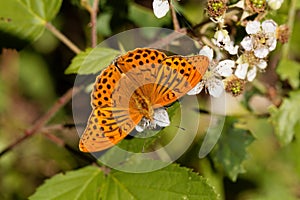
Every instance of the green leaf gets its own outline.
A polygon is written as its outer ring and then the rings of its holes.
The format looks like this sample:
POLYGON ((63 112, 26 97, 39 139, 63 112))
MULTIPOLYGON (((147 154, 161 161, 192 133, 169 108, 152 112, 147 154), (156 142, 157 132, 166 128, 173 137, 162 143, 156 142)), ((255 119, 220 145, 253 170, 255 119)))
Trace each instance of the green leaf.
MULTIPOLYGON (((113 170, 105 176, 103 172, 99 170, 99 168, 91 166, 74 171, 68 172, 65 175, 59 174, 46 181, 43 185, 38 188, 36 192, 28 199, 33 200, 38 200, 45 199, 49 200, 53 199, 57 200, 64 199, 70 199, 74 200, 79 199, 117 199, 121 200, 134 199, 138 200, 157 199, 179 199, 212 200, 217 199, 217 195, 212 187, 208 184, 206 179, 193 172, 187 168, 179 167, 178 165, 172 164, 165 168, 156 171, 144 173, 126 173, 119 171, 113 170)), ((147 162, 144 164, 152 164, 147 162)))
POLYGON ((239 173, 244 173, 245 171, 243 164, 243 162, 248 156, 246 149, 252 142, 254 138, 248 130, 241 129, 235 127, 236 120, 232 117, 227 117, 225 123, 220 139, 212 151, 212 155, 214 163, 217 167, 224 171, 224 172, 232 181, 236 181, 237 177, 239 173))
POLYGON ((53 199, 58 200, 63 200, 70 199, 74 200, 91 199, 98 199, 99 193, 100 184, 104 182, 104 174, 99 168, 90 166, 74 171, 68 172, 65 174, 59 174, 54 176, 50 179, 46 180, 46 182, 41 186, 37 190, 33 195, 28 198, 31 200, 40 200, 44 199, 51 200, 53 199))
POLYGON ((0 30, 26 40, 33 41, 37 39, 43 32, 45 28, 45 24, 50 21, 55 17, 59 10, 61 6, 62 0, 38 0, 40 1, 32 0, 10 0, 8 1, 4 0, 0 0, 0 30))
POLYGON ((73 58, 70 66, 66 69, 65 73, 67 74, 76 73, 83 75, 84 74, 89 74, 96 73, 105 68, 112 63, 112 62, 120 53, 121 52, 111 48, 100 47, 98 48, 93 48, 95 49, 89 48, 85 50, 86 51, 80 53, 73 58))
POLYGON ((165 168, 156 171, 145 173, 127 173, 115 171, 109 174, 105 184, 101 191, 101 199, 117 199, 121 200, 134 199, 140 200, 141 199, 145 200, 162 199, 181 199, 210 200, 217 199, 217 195, 213 189, 204 178, 186 168, 180 167, 178 165, 172 164, 165 168))
POLYGON ((299 63, 295 61, 286 59, 282 59, 279 64, 276 71, 279 76, 280 76, 281 80, 288 80, 291 86, 295 89, 299 87, 300 79, 299 74, 300 76, 300 63, 299 63))
POLYGON ((280 108, 276 108, 275 106, 271 107, 270 110, 271 115, 270 120, 273 125, 275 129, 275 133, 280 142, 282 146, 289 144, 292 140, 294 136, 297 125, 298 124, 300 123, 300 114, 299 116, 300 110, 299 104, 300 100, 300 91, 298 90, 299 91, 294 91, 290 93, 289 98, 284 99, 283 103, 281 104, 280 108))
POLYGON ((104 13, 99 14, 98 18, 97 19, 97 29, 98 33, 104 36, 110 36, 112 33, 110 26, 109 26, 112 15, 113 14, 109 13, 106 12, 104 13))

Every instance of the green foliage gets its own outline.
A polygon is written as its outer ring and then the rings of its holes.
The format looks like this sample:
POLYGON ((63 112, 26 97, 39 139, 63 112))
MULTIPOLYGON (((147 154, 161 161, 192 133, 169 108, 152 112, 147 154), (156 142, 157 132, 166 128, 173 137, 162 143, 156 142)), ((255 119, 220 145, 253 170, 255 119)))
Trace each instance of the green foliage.
POLYGON ((46 181, 42 186, 38 188, 37 192, 28 199, 33 200, 40 200, 44 199, 53 200, 60 200, 71 199, 75 200, 84 199, 98 199, 98 193, 100 184, 104 181, 104 175, 102 171, 95 167, 90 166, 76 171, 67 172, 66 174, 59 174, 46 181))
POLYGON ((300 114, 299 116, 300 110, 299 104, 300 100, 300 91, 298 90, 299 91, 294 91, 290 93, 289 98, 284 99, 284 100, 280 108, 272 107, 270 109, 271 116, 270 120, 274 127, 276 136, 278 137, 279 141, 282 145, 286 145, 290 143, 292 140, 295 134, 296 133, 300 131, 299 122, 300 124, 300 114))
POLYGON ((112 170, 106 175, 97 167, 91 166, 79 169, 79 170, 68 172, 65 174, 59 174, 46 181, 37 191, 36 193, 29 198, 30 200, 53 199, 57 200, 62 199, 116 199, 167 199, 184 199, 207 200, 212 200, 217 199, 217 196, 213 189, 204 178, 191 171, 190 169, 184 168, 177 165, 171 165, 163 169, 147 173, 126 173, 112 170))
POLYGON ((300 83, 300 63, 297 62, 292 60, 286 59, 282 59, 279 63, 277 68, 276 71, 279 76, 280 76, 281 80, 287 80, 294 89, 298 88, 300 83))
POLYGON ((166 15, 168 16, 160 19, 158 19, 153 15, 153 11, 137 4, 133 3, 131 3, 129 9, 129 17, 135 24, 139 26, 152 27, 160 27, 164 25, 169 23, 171 19, 170 20, 170 15, 166 15), (142 19, 144 20, 141 20, 142 19))
POLYGON ((77 73, 82 75, 85 74, 91 74, 96 73, 100 71, 106 67, 114 60, 116 56, 120 54, 120 52, 116 50, 109 48, 105 48, 102 47, 93 49, 89 48, 85 51, 80 53, 72 59, 72 61, 71 65, 67 68, 65 72, 66 74, 77 73))
POLYGON ((245 167, 244 169, 243 163, 248 156, 248 154, 246 150, 248 146, 252 143, 254 139, 248 130, 241 129, 234 126, 237 120, 231 117, 226 118, 225 126, 223 127, 221 137, 213 150, 212 154, 213 160, 215 165, 221 169, 232 181, 236 181, 238 175, 245 172, 245 167))
POLYGON ((41 0, 37 1, 31 0, 12 0, 8 1, 4 0, 1 0, 0 3, 1 4, 0 9, 0 18, 1 16, 0 25, 0 30, 30 41, 33 41, 39 38, 43 32, 45 28, 45 24, 53 19, 57 14, 61 6, 62 0, 41 0))
POLYGON ((97 21, 98 21, 97 25, 97 29, 98 33, 104 36, 108 36, 111 35, 112 32, 111 29, 109 25, 109 21, 110 21, 112 16, 111 13, 107 13, 108 12, 100 14, 99 15, 97 21))
POLYGON ((31 98, 35 98, 38 101, 43 102, 43 107, 48 108, 54 100, 55 94, 52 81, 48 71, 47 66, 43 59, 37 55, 27 52, 22 52, 20 56, 20 88, 24 91, 25 95, 31 98), (44 89, 47 88, 47 90, 44 89))

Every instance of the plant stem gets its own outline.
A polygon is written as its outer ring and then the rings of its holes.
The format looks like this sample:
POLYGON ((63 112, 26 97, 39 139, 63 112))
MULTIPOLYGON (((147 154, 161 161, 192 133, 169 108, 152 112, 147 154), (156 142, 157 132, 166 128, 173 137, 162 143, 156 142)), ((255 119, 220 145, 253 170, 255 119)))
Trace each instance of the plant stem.
POLYGON ((46 28, 51 32, 61 41, 67 46, 75 53, 77 54, 81 52, 81 50, 72 42, 64 35, 50 23, 48 21, 45 25, 46 28))
POLYGON ((172 16, 173 26, 174 24, 174 29, 175 31, 179 31, 180 30, 180 26, 176 15, 176 10, 175 12, 174 6, 170 0, 170 8, 172 16))
POLYGON ((92 9, 90 13, 91 23, 91 45, 93 48, 96 47, 97 43, 97 16, 98 10, 99 0, 94 0, 92 9))
POLYGON ((59 98, 49 110, 33 124, 31 128, 26 129, 23 136, 11 144, 7 147, 1 152, 0 153, 0 157, 11 150, 20 143, 41 130, 50 119, 64 106, 67 102, 71 100, 72 96, 78 93, 82 88, 80 87, 74 87, 70 89, 63 95, 63 96, 59 98))
MULTIPOLYGON (((289 28, 289 32, 292 33, 294 23, 295 19, 296 11, 296 1, 298 0, 290 0, 290 7, 288 15, 288 20, 287 24, 289 28)), ((284 59, 288 59, 289 50, 290 44, 290 38, 289 40, 284 46, 283 44, 282 51, 282 57, 280 58, 284 59)), ((291 39, 291 34, 290 37, 291 39)))

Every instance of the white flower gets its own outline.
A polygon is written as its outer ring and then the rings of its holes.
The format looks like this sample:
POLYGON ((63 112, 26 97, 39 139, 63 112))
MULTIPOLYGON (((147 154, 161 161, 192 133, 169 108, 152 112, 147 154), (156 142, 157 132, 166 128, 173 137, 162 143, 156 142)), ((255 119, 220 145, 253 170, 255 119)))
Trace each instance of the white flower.
POLYGON ((260 22, 258 21, 249 21, 246 26, 246 32, 249 34, 254 34, 258 33, 261 29, 260 26, 260 22))
POLYGON ((256 76, 258 70, 264 70, 267 66, 267 62, 263 59, 262 59, 255 57, 253 53, 249 52, 246 52, 238 58, 236 62, 238 64, 236 69, 234 73, 238 78, 243 79, 247 78, 248 81, 253 81, 256 76))
POLYGON ((267 1, 269 6, 272 10, 278 10, 281 6, 284 0, 269 0, 267 1))
POLYGON ((148 120, 150 119, 142 118, 142 119, 138 125, 136 125, 135 129, 139 132, 141 132, 145 130, 146 129, 152 129, 156 128, 157 125, 161 127, 166 127, 170 125, 170 122, 168 114, 165 108, 159 108, 154 110, 153 121, 148 120))
POLYGON ((241 63, 240 65, 239 63, 235 71, 235 75, 239 78, 241 79, 245 79, 248 69, 249 65, 248 63, 241 63))
POLYGON ((213 43, 217 46, 224 49, 229 52, 229 54, 233 55, 237 54, 238 48, 237 44, 236 46, 232 45, 234 44, 233 41, 231 41, 230 37, 227 31, 223 29, 223 30, 216 31, 216 32, 213 39, 212 40, 213 43))
POLYGON ((204 55, 208 57, 210 61, 209 69, 208 70, 204 75, 201 81, 191 90, 186 94, 190 95, 194 95, 200 93, 204 87, 208 90, 209 94, 214 97, 218 97, 223 93, 224 89, 224 84, 222 80, 222 77, 226 77, 230 76, 233 72, 232 68, 235 66, 235 62, 232 60, 225 60, 218 62, 214 60, 213 59, 213 50, 207 46, 205 46, 200 50, 199 55, 204 55))
POLYGON ((153 3, 152 4, 154 13, 157 18, 161 18, 165 16, 169 10, 169 5, 168 0, 153 0, 153 3))
POLYGON ((246 32, 250 35, 245 37, 244 37, 242 41, 241 42, 241 46, 247 51, 253 51, 255 56, 258 58, 266 58, 270 51, 273 51, 276 47, 277 42, 276 38, 276 34, 277 24, 272 20, 266 20, 261 24, 260 22, 256 21, 251 21, 247 23, 246 28, 246 32))

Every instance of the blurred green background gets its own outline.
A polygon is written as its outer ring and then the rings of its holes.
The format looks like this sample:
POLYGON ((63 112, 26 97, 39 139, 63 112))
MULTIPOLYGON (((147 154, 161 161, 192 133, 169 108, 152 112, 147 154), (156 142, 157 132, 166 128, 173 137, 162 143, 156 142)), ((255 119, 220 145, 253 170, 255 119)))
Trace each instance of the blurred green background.
MULTIPOLYGON (((256 199, 269 200, 284 199, 300 199, 300 118, 299 63, 294 67, 284 66, 276 71, 276 67, 281 54, 282 46, 280 44, 269 59, 270 63, 266 73, 261 74, 260 79, 256 83, 247 85, 244 101, 246 106, 236 109, 229 120, 235 121, 234 126, 241 127, 250 131, 253 137, 247 149, 246 161, 240 165, 238 171, 239 175, 235 181, 229 178, 224 170, 220 170, 216 164, 216 155, 201 160, 197 157, 200 144, 196 142, 178 161, 181 165, 189 167, 209 179, 210 183, 216 187, 218 191, 224 194, 224 199, 233 200, 256 199), (291 97, 282 109, 273 114, 271 120, 269 111, 260 100, 251 99, 258 96, 267 97, 265 90, 270 84, 279 91, 276 95, 280 100, 291 97), (293 130, 292 141, 283 145, 275 131, 282 123, 287 127, 291 122, 293 130), (291 87, 291 81, 297 82, 291 87)), ((39 38, 34 42, 0 31, 0 45, 2 50, 0 68, 0 150, 2 150, 24 135, 24 131, 49 109, 57 99, 73 86, 76 75, 68 75, 64 73, 75 54, 46 29, 39 38)), ((77 149, 78 135, 74 127, 61 126, 74 123, 72 115, 72 105, 69 101, 40 132, 20 143, 7 153, 0 157, 0 199, 27 199, 44 180, 60 172, 79 168, 92 162, 90 157, 80 154, 77 149), (62 140, 65 145, 59 145, 62 140)), ((119 32, 137 27, 149 26, 173 28, 170 13, 162 19, 155 18, 152 11, 152 0, 122 1, 116 0, 100 1, 97 30, 99 42, 119 32)), ((81 7, 79 0, 64 0, 58 14, 51 23, 83 50, 90 45, 89 13, 81 7)), ((196 0, 179 0, 177 17, 181 25, 189 28, 206 20, 202 1, 196 0)), ((289 58, 296 62, 300 62, 300 19, 299 4, 297 7, 292 34, 290 38, 289 58)), ((286 0, 279 11, 269 13, 271 17, 279 23, 285 23, 288 17, 290 1, 286 0)), ((82 105, 89 105, 89 101, 88 97, 82 100, 82 105)), ((224 144, 238 142, 231 139, 228 141, 224 140, 224 144)))

